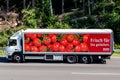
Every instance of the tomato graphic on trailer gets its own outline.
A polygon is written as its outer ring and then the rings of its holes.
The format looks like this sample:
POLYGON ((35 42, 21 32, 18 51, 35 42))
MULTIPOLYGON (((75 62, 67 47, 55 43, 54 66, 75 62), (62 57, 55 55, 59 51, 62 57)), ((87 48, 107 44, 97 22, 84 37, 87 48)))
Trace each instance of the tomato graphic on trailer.
POLYGON ((30 51, 30 46, 27 44, 25 44, 25 51, 30 51))
POLYGON ((61 45, 59 47, 59 51, 62 52, 66 51, 65 50, 65 46, 61 45))
POLYGON ((66 38, 68 42, 72 42, 74 39, 75 38, 73 34, 67 34, 66 38))
POLYGON ((49 45, 51 41, 51 39, 49 37, 45 37, 43 41, 45 45, 49 45))
POLYGON ((62 45, 66 46, 68 42, 67 42, 66 38, 65 40, 61 40, 60 42, 62 45))
POLYGON ((42 52, 47 52, 47 46, 43 45, 39 47, 39 51, 42 52))
POLYGON ((35 38, 33 42, 34 45, 38 47, 39 46, 41 46, 41 40, 37 38, 35 38))
POLYGON ((57 43, 57 36, 55 35, 54 34, 51 38, 51 42, 55 43, 56 41, 57 43))
POLYGON ((31 33, 33 34, 25 34, 25 38, 24 42, 26 46, 25 47, 25 51, 40 52, 110 52, 110 34, 37 34, 39 33, 35 34, 31 33), (31 50, 28 48, 31 47, 31 50))

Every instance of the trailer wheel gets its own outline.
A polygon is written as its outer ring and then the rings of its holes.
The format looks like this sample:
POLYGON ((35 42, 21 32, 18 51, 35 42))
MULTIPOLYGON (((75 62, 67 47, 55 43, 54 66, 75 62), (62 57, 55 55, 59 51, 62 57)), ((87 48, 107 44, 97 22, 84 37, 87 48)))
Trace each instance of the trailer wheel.
POLYGON ((21 63, 22 61, 22 56, 19 54, 14 54, 13 57, 14 62, 21 63))
POLYGON ((78 58, 76 57, 78 56, 67 56, 67 62, 72 63, 76 63, 78 58))
POLYGON ((81 56, 81 62, 87 64, 93 62, 92 59, 92 57, 88 56, 81 56))
POLYGON ((105 59, 101 59, 101 63, 104 64, 106 64, 106 60, 105 59))

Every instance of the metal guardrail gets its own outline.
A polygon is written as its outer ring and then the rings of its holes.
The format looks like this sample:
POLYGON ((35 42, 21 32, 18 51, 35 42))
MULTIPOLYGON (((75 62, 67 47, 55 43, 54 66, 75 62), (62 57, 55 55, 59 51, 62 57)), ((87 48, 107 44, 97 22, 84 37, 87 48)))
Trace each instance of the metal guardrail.
POLYGON ((6 50, 5 47, 0 47, 0 57, 3 56, 1 57, 5 57, 6 50))
POLYGON ((114 49, 114 52, 120 52, 120 49, 114 49))
POLYGON ((5 48, 0 48, 0 50, 5 50, 5 48))

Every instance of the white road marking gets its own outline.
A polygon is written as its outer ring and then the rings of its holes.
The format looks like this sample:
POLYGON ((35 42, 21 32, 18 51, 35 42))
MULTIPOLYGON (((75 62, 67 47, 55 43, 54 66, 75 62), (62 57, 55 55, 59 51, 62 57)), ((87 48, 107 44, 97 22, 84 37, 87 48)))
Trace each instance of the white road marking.
POLYGON ((72 72, 73 75, 99 75, 112 76, 120 76, 120 73, 82 73, 76 72, 72 72))

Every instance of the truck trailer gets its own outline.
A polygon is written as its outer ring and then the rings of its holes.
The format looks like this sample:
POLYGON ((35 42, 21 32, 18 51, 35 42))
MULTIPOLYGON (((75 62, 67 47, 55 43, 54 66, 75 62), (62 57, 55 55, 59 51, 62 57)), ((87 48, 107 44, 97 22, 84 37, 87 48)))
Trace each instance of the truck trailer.
POLYGON ((106 63, 106 59, 109 59, 113 52, 113 45, 114 40, 113 35, 113 31, 110 29, 28 29, 24 30, 21 30, 15 33, 11 36, 8 38, 8 42, 6 48, 6 57, 8 61, 17 62, 23 62, 28 59, 29 60, 36 60, 55 61, 66 61, 70 63, 78 63, 76 62, 85 63, 91 63, 95 61, 96 60, 101 60, 102 63, 106 63))

